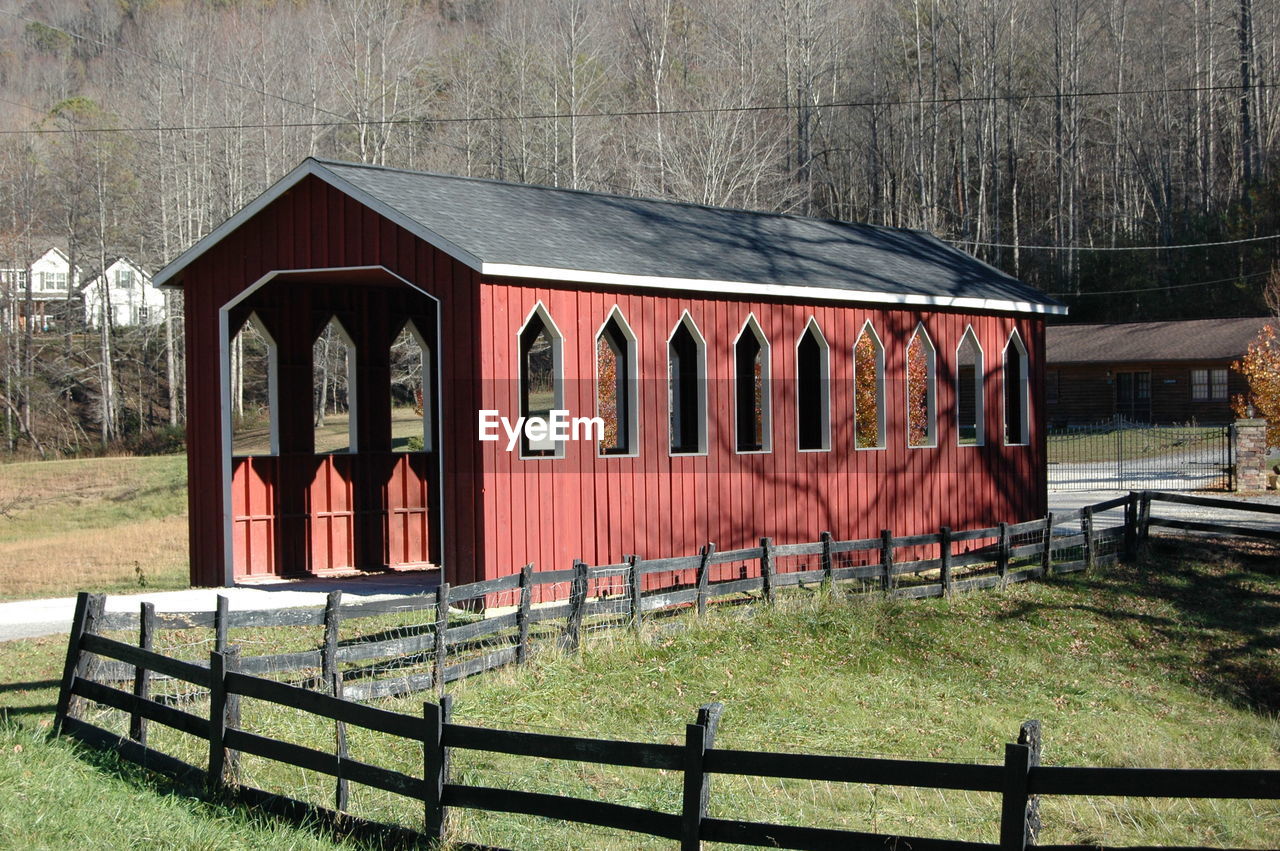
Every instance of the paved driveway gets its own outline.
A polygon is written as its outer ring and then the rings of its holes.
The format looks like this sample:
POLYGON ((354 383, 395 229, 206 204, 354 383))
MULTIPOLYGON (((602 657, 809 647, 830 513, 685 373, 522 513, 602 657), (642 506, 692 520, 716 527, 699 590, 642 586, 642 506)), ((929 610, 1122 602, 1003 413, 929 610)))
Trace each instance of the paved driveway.
MULTIPOLYGON (((107 611, 137 611, 142 602, 152 602, 158 612, 213 611, 219 594, 227 596, 231 610, 253 610, 324 606, 328 592, 341 589, 347 602, 369 602, 434 591, 439 581, 439 571, 378 574, 358 578, 285 580, 240 585, 230 588, 201 588, 175 591, 112 595, 107 597, 107 611)), ((68 632, 74 611, 75 597, 0 603, 0 641, 68 632)))

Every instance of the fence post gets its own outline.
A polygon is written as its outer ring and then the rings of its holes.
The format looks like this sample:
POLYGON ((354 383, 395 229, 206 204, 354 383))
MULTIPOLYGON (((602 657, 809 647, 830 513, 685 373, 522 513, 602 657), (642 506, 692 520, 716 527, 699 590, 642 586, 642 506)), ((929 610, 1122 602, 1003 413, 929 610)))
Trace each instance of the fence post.
POLYGON ((1002 794, 1002 806, 999 844, 1002 851, 1025 851, 1027 832, 1027 807, 1030 760, 1030 747, 1022 744, 1006 744, 1004 765, 1005 773, 1002 794))
POLYGON ((940 543, 941 582, 944 596, 950 597, 953 592, 951 565, 952 553, 952 530, 946 526, 942 526, 939 531, 940 543))
POLYGON ((833 576, 833 558, 832 549, 833 537, 829 531, 823 531, 820 536, 820 540, 822 545, 821 560, 820 564, 823 572, 823 582, 829 592, 832 590, 834 581, 833 576))
POLYGON ((588 593, 588 584, 587 575, 588 565, 580 559, 575 559, 573 564, 574 576, 571 584, 570 601, 570 611, 566 623, 562 644, 567 649, 576 651, 580 642, 580 634, 588 593))
POLYGON ((704 770, 705 754, 713 745, 724 704, 718 702, 705 705, 698 710, 697 723, 688 725, 686 729, 683 789, 681 847, 682 851, 695 851, 701 848, 700 837, 701 824, 706 816, 709 800, 709 780, 704 770))
POLYGON ((90 655, 81 652, 81 638, 86 633, 92 633, 105 607, 105 596, 81 591, 78 595, 69 638, 58 702, 55 714, 54 735, 59 735, 65 718, 78 716, 78 701, 71 695, 74 679, 87 677, 91 662, 90 655))
POLYGON ((424 783, 424 833, 428 838, 443 839, 444 825, 443 791, 445 782, 443 737, 443 706, 432 702, 424 702, 423 707, 424 728, 423 743, 424 783))
POLYGON ((631 554, 624 557, 629 566, 628 575, 628 599, 630 610, 630 625, 633 630, 640 630, 643 620, 643 614, 642 607, 643 601, 639 554, 631 554))
POLYGON ((1138 529, 1138 536, 1141 541, 1145 542, 1149 539, 1150 517, 1152 499, 1150 491, 1143 490, 1140 499, 1138 529))
POLYGON ((338 668, 336 656, 339 636, 339 608, 341 604, 342 590, 334 590, 327 595, 323 618, 324 630, 324 643, 322 649, 322 688, 331 685, 338 668))
MULTIPOLYGON (((140 607, 139 636, 138 648, 147 651, 152 651, 154 646, 154 637, 156 620, 154 603, 143 602, 140 607)), ((141 666, 136 666, 135 671, 133 694, 140 699, 150 699, 151 671, 141 666)), ((135 712, 130 716, 130 738, 145 746, 147 739, 147 719, 135 712)))
POLYGON ((1125 506, 1125 515, 1124 536, 1125 558, 1131 561, 1136 555, 1137 517, 1137 493, 1130 491, 1125 506))
POLYGON ((881 541, 882 589, 885 593, 891 593, 895 585, 892 572, 894 561, 894 548, 891 529, 883 529, 881 533, 881 541))
POLYGON ((769 603, 773 603, 775 599, 774 580, 774 568, 772 552, 772 539, 768 537, 762 537, 759 542, 762 549, 761 562, 762 588, 765 600, 769 603))
POLYGON ((236 782, 238 758, 236 752, 226 748, 224 743, 226 730, 238 727, 240 722, 239 707, 239 696, 228 692, 226 686, 226 674, 237 670, 239 666, 238 649, 231 647, 221 652, 215 651, 210 654, 210 701, 208 770, 207 783, 212 791, 220 792, 236 782))
POLYGON ((708 594, 710 560, 716 548, 714 543, 709 543, 703 546, 697 576, 697 613, 699 617, 705 616, 705 612, 708 594))
POLYGON ((528 563, 521 568, 519 584, 520 596, 517 617, 518 638, 517 651, 517 664, 522 664, 527 661, 529 653, 530 621, 533 563, 528 563))
POLYGON ((1093 506, 1084 506, 1081 513, 1081 526, 1084 539, 1085 570, 1090 571, 1094 570, 1096 557, 1093 533, 1093 506))
POLYGON ((1054 521, 1054 512, 1047 512, 1045 519, 1045 524, 1043 534, 1043 550, 1041 556, 1041 566, 1045 577, 1049 576, 1051 572, 1052 552, 1052 544, 1054 521))
MULTIPOLYGON (((1017 743, 1029 747, 1029 766, 1033 768, 1041 765, 1042 739, 1042 731, 1041 722, 1037 720, 1028 720, 1021 725, 1017 743)), ((1035 846, 1041 830, 1041 821, 1039 811, 1039 795, 1029 794, 1027 798, 1026 813, 1026 845, 1035 846)))
POLYGON ((215 635, 214 652, 222 653, 227 649, 229 622, 229 599, 222 595, 217 595, 214 616, 214 625, 215 635))
MULTIPOLYGON (((337 770, 335 794, 335 811, 342 812, 347 810, 349 798, 349 787, 343 771, 344 762, 349 758, 346 733, 346 723, 342 721, 335 721, 335 754, 337 762, 337 770)), ((342 672, 336 671, 330 677, 329 682, 333 696, 339 699, 343 698, 342 672)))
POLYGON ((998 525, 999 529, 999 535, 997 555, 997 568, 1000 579, 1000 585, 1002 589, 1006 587, 1010 561, 1010 537, 1008 523, 1002 520, 998 525))
POLYGON ((436 610, 433 670, 433 681, 437 694, 443 695, 445 686, 445 665, 447 653, 448 608, 449 588, 448 582, 441 582, 436 592, 436 610))

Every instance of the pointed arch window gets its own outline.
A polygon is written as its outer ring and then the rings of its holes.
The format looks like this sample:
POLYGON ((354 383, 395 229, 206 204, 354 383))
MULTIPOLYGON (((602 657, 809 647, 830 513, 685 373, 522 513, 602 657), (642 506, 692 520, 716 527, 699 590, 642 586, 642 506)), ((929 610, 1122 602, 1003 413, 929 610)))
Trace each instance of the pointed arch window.
POLYGON ((803 451, 828 451, 830 447, 829 347, 815 319, 810 318, 797 345, 796 356, 797 382, 797 420, 798 450, 803 451))
POLYGON ((936 350, 922 322, 917 327, 907 347, 906 371, 908 446, 914 448, 928 448, 937 446, 936 409, 936 350))
POLYGON ((527 424, 521 439, 521 455, 526 458, 563 456, 563 443, 553 439, 550 430, 552 411, 563 409, 563 372, 562 351, 563 337, 540 301, 531 312, 519 334, 519 381, 520 415, 526 418, 527 424))
POLYGON ((333 316, 313 344, 314 418, 314 451, 318 454, 357 452, 359 447, 358 418, 358 377, 357 348, 353 338, 339 318, 333 316))
POLYGON ((670 451, 672 455, 705 453, 707 449, 706 404, 706 342, 689 314, 685 312, 673 330, 668 342, 668 388, 670 419, 670 451))
POLYGON ((984 361, 982 349, 971 326, 966 329, 956 351, 956 416, 958 445, 981 446, 984 442, 984 361))
POLYGON ((768 341, 754 316, 750 314, 735 343, 735 422, 736 444, 738 453, 767 452, 771 451, 771 420, 770 349, 768 341))
POLYGON ((1004 393, 1004 428, 1006 445, 1024 445, 1029 443, 1029 419, 1028 415, 1029 383, 1029 375, 1027 351, 1018 331, 1014 328, 1004 351, 1003 375, 1004 393))
POLYGON ((422 331, 413 319, 409 319, 391 346, 392 450, 398 452, 433 451, 432 423, 434 412, 432 377, 433 364, 431 350, 422 331))
POLYGON ((230 384, 230 402, 227 408, 231 417, 231 455, 236 456, 279 455, 278 356, 277 344, 257 314, 252 313, 232 339, 229 358, 230 384))
POLYGON ((885 357, 884 348, 872 324, 867 320, 854 346, 854 388, 855 392, 854 409, 854 440, 856 449, 885 449, 885 357))
POLYGON ((596 336, 596 413, 604 422, 604 434, 599 446, 599 455, 622 456, 638 454, 638 367, 636 353, 636 338, 619 309, 615 307, 596 336))

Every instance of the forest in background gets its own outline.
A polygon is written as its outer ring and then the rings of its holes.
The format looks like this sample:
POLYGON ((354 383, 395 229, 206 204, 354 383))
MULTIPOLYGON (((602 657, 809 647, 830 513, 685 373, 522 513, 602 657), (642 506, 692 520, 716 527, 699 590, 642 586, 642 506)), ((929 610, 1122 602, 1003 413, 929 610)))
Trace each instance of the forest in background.
MULTIPOLYGON (((41 236, 57 236, 85 269, 122 253, 154 272, 309 155, 484 177, 927 229, 1070 304, 1073 321, 1248 315, 1264 312, 1263 287, 1279 253, 1280 196, 1276 175, 1279 0, 274 0, 20 0, 0 10, 0 266, 29 263, 41 236)), ((3 348, 4 437, 11 452, 46 434, 54 452, 83 448, 54 436, 69 433, 105 445, 182 421, 181 327, 173 322, 158 336, 151 398, 131 416, 124 356, 136 346, 112 333, 66 327, 58 344, 9 328, 3 348)), ((0 297, 15 306, 26 294, 11 286, 0 297)))

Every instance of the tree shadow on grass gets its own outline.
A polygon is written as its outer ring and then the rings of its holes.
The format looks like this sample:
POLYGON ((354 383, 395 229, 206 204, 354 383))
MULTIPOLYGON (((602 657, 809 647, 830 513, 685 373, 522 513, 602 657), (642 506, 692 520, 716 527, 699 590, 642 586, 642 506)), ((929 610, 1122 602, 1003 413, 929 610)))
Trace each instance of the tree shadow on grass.
MULTIPOLYGON (((294 799, 249 788, 238 789, 221 794, 212 793, 193 775, 177 779, 130 762, 111 750, 101 750, 70 739, 61 739, 73 748, 76 756, 103 774, 115 776, 132 786, 163 797, 180 796, 192 810, 202 817, 221 820, 237 818, 266 830, 285 823, 343 847, 368 851, 389 851, 393 849, 431 849, 442 847, 429 837, 407 828, 374 822, 294 799)), ((499 848, 462 843, 454 843, 447 846, 458 851, 505 851, 499 848)))
POLYGON ((1017 620, 1039 610, 1068 609, 1083 612, 1133 628, 1125 634, 1133 649, 1197 690, 1249 710, 1270 714, 1280 713, 1280 611, 1280 563, 1273 548, 1246 543, 1180 539, 1152 541, 1132 564, 1119 564, 1105 569, 1105 573, 1058 579, 1083 591, 1091 601, 1061 606, 1034 600, 1022 601, 1000 616, 1017 620))

